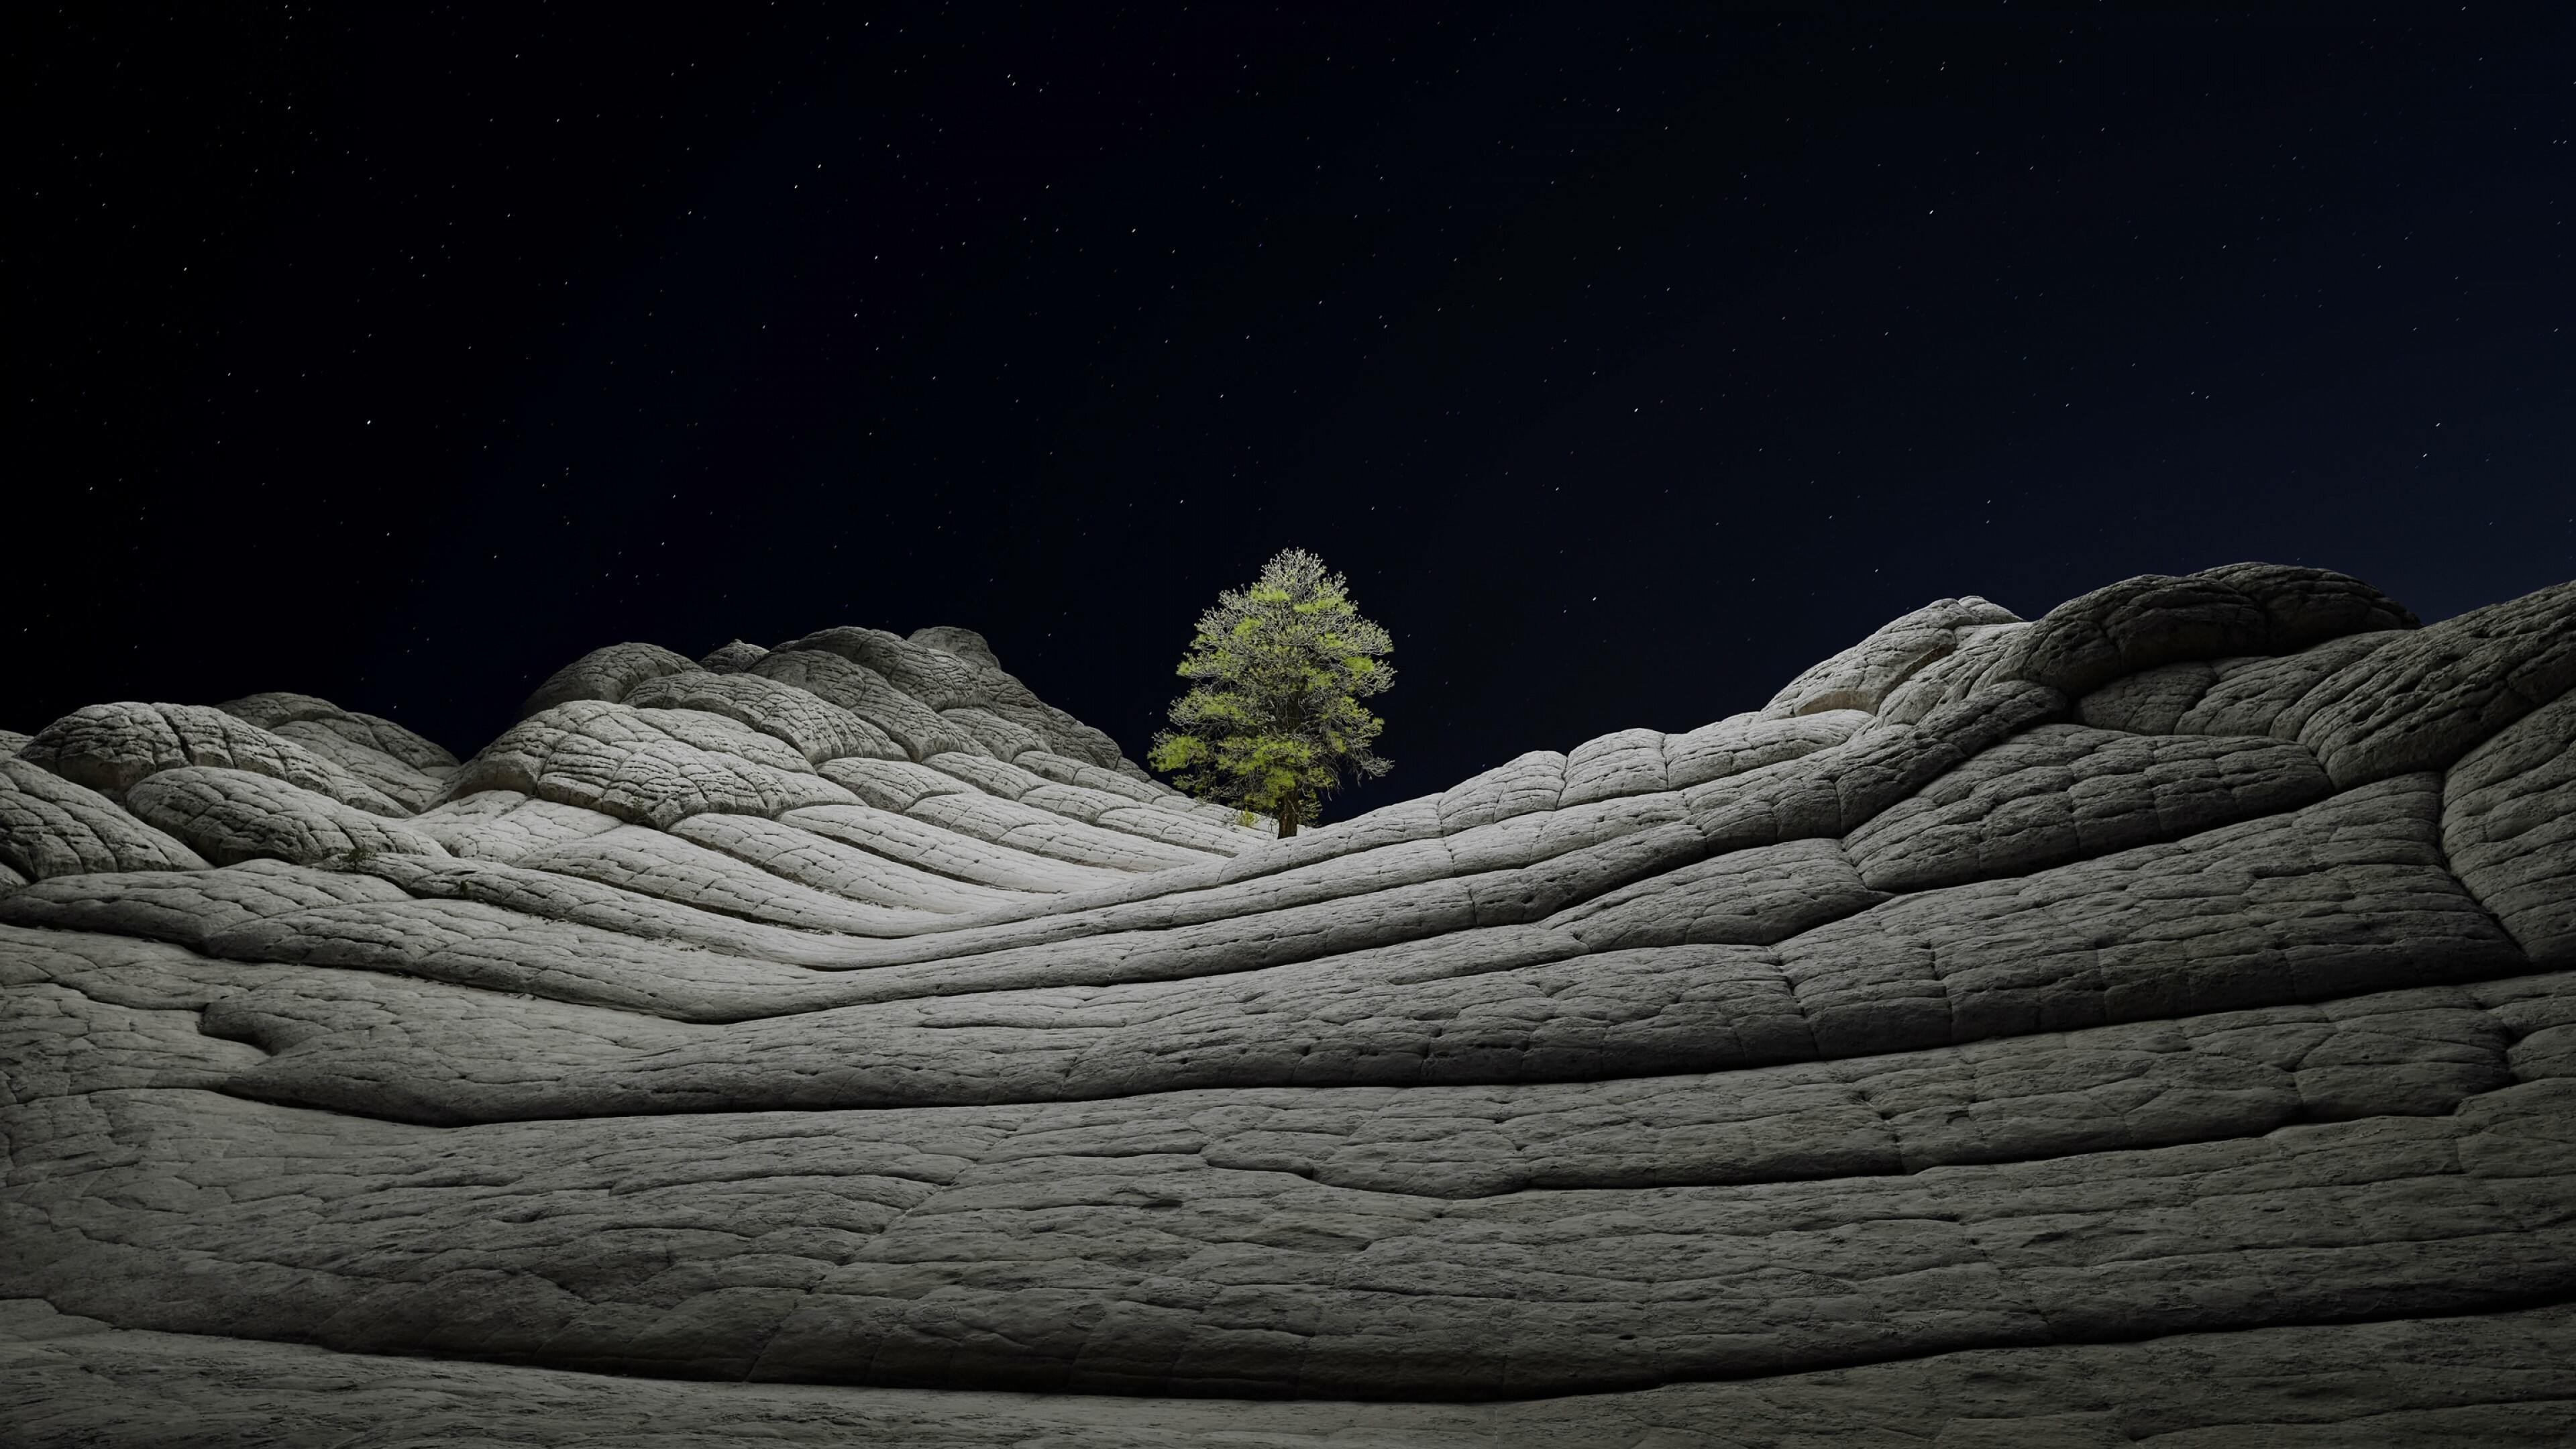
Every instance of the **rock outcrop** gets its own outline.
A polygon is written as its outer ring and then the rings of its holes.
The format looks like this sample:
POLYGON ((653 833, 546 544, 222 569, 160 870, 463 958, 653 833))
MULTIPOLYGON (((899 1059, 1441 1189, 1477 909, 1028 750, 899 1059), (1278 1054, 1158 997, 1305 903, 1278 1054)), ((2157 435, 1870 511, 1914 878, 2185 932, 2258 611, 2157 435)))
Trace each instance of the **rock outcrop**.
POLYGON ((2026 622, 1976 597, 1935 602, 1803 674, 1765 708, 1677 734, 1629 729, 1284 841, 1151 781, 1104 735, 1036 698, 969 629, 836 629, 706 656, 620 643, 567 665, 472 759, 311 696, 89 707, 0 748, 0 1109, 10 1160, 0 1211, 0 1421, 14 1442, 1802 1444, 2561 1443, 2576 1425, 2576 584, 2427 625, 2362 583, 2320 570, 2243 565, 2118 583, 2026 622))

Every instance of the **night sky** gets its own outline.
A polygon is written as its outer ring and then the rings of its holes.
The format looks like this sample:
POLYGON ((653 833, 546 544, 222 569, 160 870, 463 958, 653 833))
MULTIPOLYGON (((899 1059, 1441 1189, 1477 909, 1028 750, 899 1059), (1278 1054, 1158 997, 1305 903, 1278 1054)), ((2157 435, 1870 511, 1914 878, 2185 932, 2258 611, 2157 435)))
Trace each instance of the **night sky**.
POLYGON ((1761 703, 1796 670, 1932 597, 1979 592, 2029 616, 2106 581, 2253 558, 2327 565, 2370 579, 2431 620, 2576 574, 2576 7, 2484 5, 1418 6, 707 6, 694 26, 540 6, 22 17, 8 272, 12 426, 4 553, 17 640, 0 725, 29 731, 81 703, 302 690, 395 717, 468 754, 550 670, 598 644, 642 638, 692 653, 840 624, 976 627, 1031 687, 1143 753, 1197 612, 1287 544, 1318 550, 1397 639, 1382 748, 1397 768, 1340 812, 1436 789, 1516 754, 1634 725, 1680 730, 1761 703))

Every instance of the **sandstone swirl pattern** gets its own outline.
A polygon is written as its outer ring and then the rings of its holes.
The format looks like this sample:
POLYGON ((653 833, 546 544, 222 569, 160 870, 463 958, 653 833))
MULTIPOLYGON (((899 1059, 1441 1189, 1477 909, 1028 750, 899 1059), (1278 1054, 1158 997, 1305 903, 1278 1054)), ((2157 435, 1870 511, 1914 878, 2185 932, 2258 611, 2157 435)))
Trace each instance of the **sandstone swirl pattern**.
POLYGON ((1036 699, 971 631, 836 629, 705 658, 621 643, 569 664, 473 759, 311 696, 89 707, 7 744, 0 766, 0 1097, 10 1165, 0 1209, 0 1419, 13 1442, 1013 1443, 1772 1444, 2559 1442, 2576 1423, 2576 584, 2427 625, 2362 583, 2317 569, 2243 565, 2115 584, 2026 622, 1981 599, 1940 600, 1803 674, 1766 708, 1678 734, 1629 729, 1283 842, 1150 781, 1106 736, 1036 699))

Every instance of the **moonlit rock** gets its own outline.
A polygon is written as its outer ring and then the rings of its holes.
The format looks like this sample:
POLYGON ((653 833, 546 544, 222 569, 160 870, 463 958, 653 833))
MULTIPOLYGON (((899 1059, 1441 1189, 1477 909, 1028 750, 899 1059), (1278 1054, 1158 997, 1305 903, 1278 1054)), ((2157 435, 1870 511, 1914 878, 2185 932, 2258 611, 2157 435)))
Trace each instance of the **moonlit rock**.
POLYGON ((1801 674, 1764 707, 1676 733, 1630 728, 1285 840, 1154 782, 1104 734, 1038 699, 973 630, 836 628, 706 655, 616 643, 566 665, 500 737, 462 761, 397 724, 302 695, 90 706, 0 749, 0 1100, 11 1158, 0 1283, 12 1443, 161 1442, 234 1421, 282 1439, 621 1442, 1644 1444, 2558 1441, 2576 1432, 2576 716, 2576 584, 2426 624, 2360 581, 2319 569, 2247 564, 2112 583, 2028 621, 1972 595, 1929 603, 1801 674))

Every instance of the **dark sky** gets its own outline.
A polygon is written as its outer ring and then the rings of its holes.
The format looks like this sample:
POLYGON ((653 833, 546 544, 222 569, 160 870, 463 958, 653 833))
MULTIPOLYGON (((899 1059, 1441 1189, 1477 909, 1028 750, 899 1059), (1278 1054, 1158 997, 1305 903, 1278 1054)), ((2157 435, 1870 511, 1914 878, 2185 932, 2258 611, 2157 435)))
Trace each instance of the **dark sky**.
POLYGON ((600 643, 645 638, 689 652, 841 624, 974 626, 1033 688, 1143 752, 1196 612, 1286 544, 1319 550, 1398 640, 1377 804, 1621 726, 1681 729, 1760 703, 1793 672, 1928 598, 1974 591, 2029 615, 2114 578, 2260 557, 2346 569, 2434 619, 2576 574, 2576 7, 2482 5, 1417 6, 705 6, 699 21, 638 25, 636 8, 70 10, 21 18, 8 267, 12 440, 5 555, 18 643, 0 724, 28 730, 83 702, 299 689, 393 716, 469 753, 553 667, 600 643))

